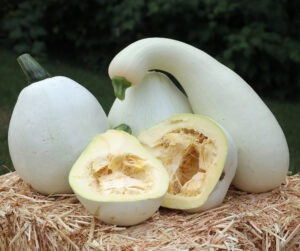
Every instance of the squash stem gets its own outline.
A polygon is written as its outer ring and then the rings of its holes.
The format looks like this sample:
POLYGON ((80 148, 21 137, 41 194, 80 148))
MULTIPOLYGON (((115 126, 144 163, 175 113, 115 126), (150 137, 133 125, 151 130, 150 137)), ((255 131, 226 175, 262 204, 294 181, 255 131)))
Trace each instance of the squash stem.
POLYGON ((19 64, 29 83, 29 84, 51 77, 51 76, 35 59, 29 54, 26 53, 21 55, 17 58, 17 61, 19 64))
POLYGON ((131 84, 128 80, 123 77, 115 77, 113 78, 112 79, 112 83, 114 91, 115 96, 119 99, 122 100, 124 100, 125 96, 125 92, 127 88, 131 86, 131 84))
POLYGON ((126 124, 121 124, 117 126, 112 129, 117 130, 128 132, 126 133, 132 134, 132 129, 126 124))

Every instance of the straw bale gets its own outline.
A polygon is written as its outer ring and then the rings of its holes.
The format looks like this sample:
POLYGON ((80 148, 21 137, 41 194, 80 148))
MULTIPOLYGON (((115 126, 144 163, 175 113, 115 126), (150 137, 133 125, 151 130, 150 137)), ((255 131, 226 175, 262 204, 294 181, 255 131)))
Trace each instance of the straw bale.
POLYGON ((82 206, 73 194, 45 196, 39 194, 21 180, 22 179, 14 172, 0 176, 0 251, 17 250, 166 250, 206 250, 210 251, 219 250, 269 250, 280 251, 300 250, 300 175, 287 176, 285 184, 269 193, 253 194, 239 191, 231 187, 223 204, 219 207, 205 212, 190 214, 179 211, 161 208, 152 218, 141 224, 129 227, 119 227, 105 224, 90 215, 82 206))

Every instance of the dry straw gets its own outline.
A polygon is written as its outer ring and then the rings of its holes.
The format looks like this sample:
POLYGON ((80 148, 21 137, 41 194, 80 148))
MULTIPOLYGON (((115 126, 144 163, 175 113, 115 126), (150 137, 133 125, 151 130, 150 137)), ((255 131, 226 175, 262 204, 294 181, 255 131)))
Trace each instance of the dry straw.
POLYGON ((22 181, 16 173, 10 173, 0 177, 0 250, 6 251, 13 250, 125 250, 204 250, 212 251, 217 250, 269 250, 280 251, 300 250, 300 175, 287 177, 286 182, 279 188, 267 193, 257 194, 252 194, 241 192, 231 188, 222 206, 215 209, 200 213, 190 214, 174 210, 161 209, 149 220, 141 224, 130 227, 119 227, 104 224, 90 215, 81 205, 74 195, 62 195, 44 196, 37 193, 22 181))

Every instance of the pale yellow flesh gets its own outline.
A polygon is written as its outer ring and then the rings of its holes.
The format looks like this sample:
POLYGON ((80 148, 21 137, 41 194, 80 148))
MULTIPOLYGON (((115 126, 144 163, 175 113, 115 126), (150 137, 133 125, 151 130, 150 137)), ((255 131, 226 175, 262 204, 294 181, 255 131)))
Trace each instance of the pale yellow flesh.
POLYGON ((163 122, 161 127, 157 126, 156 128, 147 130, 144 134, 142 133, 139 138, 149 151, 150 151, 159 159, 160 159, 169 173, 170 181, 167 194, 163 203, 163 206, 171 208, 184 209, 198 207, 205 202, 220 178, 222 173, 227 152, 227 145, 225 136, 218 127, 214 128, 215 124, 205 123, 204 128, 208 126, 211 127, 207 131, 200 126, 204 121, 197 116, 187 118, 190 119, 180 121, 178 115, 167 121, 163 122), (161 131, 169 125, 170 130, 161 131))

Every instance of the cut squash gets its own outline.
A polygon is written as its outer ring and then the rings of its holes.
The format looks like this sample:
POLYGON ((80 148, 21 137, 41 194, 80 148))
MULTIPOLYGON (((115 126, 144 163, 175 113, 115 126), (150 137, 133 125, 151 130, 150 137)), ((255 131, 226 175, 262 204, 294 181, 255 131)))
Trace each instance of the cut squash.
POLYGON ((167 193, 162 204, 165 207, 184 210, 197 211, 214 207, 222 203, 236 170, 237 162, 237 150, 228 133, 216 123, 210 119, 199 115, 189 114, 181 114, 173 116, 151 128, 141 133, 138 137, 147 150, 153 153, 155 157, 162 161, 169 174, 170 181, 167 193), (214 200, 208 198, 214 194, 214 200), (218 183, 222 182, 221 187, 218 183), (219 188, 216 191, 217 184, 219 188), (207 200, 210 203, 206 204, 207 200))
POLYGON ((160 161, 156 159, 153 155, 146 151, 135 137, 123 131, 115 130, 109 130, 103 134, 97 136, 90 144, 75 163, 71 170, 69 177, 69 181, 73 190, 87 210, 106 223, 126 226, 136 224, 141 222, 152 216, 159 207, 168 187, 168 174, 160 161))

